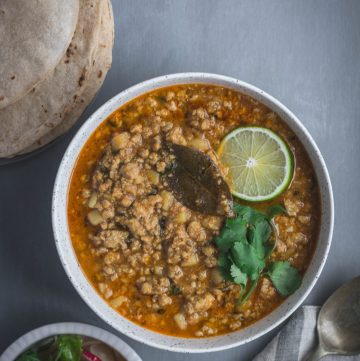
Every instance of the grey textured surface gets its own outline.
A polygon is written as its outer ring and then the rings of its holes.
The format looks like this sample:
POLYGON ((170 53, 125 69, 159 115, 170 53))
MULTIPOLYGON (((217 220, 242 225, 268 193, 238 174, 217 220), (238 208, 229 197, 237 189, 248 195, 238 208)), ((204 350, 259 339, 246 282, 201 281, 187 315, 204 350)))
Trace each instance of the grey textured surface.
MULTIPOLYGON (((197 0, 177 1, 113 0, 116 26, 116 42, 114 50, 114 63, 102 89, 82 120, 113 95, 135 83, 155 76, 182 71, 206 71, 232 76, 256 85, 276 97, 291 109, 303 122, 315 139, 326 160, 333 183, 336 210, 334 239, 329 258, 322 275, 305 303, 320 305, 342 283, 360 273, 360 223, 358 219, 360 212, 360 159, 360 1, 354 0, 272 0, 223 1, 197 0)), ((19 163, 0 168, 0 351, 21 334, 43 324, 60 321, 76 321, 85 322, 109 329, 82 301, 68 280, 57 257, 51 229, 51 194, 57 168, 66 147, 76 129, 44 152, 19 163)), ((198 355, 185 355, 156 350, 122 336, 145 360, 155 361, 170 360, 219 360, 228 361, 249 360, 262 349, 277 330, 247 345, 219 353, 198 355)))

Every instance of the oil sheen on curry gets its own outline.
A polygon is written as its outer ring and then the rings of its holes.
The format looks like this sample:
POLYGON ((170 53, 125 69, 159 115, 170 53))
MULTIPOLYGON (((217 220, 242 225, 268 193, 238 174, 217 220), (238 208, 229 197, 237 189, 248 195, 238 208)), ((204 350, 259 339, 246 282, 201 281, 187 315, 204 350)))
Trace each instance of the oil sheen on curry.
POLYGON ((318 186, 313 167, 301 143, 279 116, 253 98, 223 87, 197 84, 188 84, 159 89, 145 94, 123 105, 102 123, 83 147, 73 171, 68 197, 68 217, 72 243, 81 266, 89 281, 105 301, 124 317, 150 330, 178 337, 208 337, 240 330, 267 315, 298 288, 311 259, 317 239, 321 212, 318 186))

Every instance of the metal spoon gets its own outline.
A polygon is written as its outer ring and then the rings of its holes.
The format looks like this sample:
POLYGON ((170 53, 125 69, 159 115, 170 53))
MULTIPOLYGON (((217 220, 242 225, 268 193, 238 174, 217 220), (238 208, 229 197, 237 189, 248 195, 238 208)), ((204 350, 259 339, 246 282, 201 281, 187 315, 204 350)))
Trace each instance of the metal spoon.
POLYGON ((317 328, 319 343, 317 347, 305 361, 316 361, 329 354, 348 355, 354 355, 360 353, 360 276, 341 287, 328 299, 321 309, 318 317, 317 328))

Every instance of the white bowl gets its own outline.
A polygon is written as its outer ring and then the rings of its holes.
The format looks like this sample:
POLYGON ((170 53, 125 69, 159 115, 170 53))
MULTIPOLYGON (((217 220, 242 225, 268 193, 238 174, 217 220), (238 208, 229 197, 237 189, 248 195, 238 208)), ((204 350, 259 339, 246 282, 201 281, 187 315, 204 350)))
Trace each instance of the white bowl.
POLYGON ((251 85, 233 78, 213 74, 199 73, 182 73, 158 77, 138 84, 120 93, 108 101, 93 114, 80 129, 68 147, 63 158, 56 178, 53 196, 52 211, 53 228, 57 247, 63 267, 74 286, 80 295, 90 307, 105 321, 119 331, 136 340, 155 347, 172 351, 197 353, 222 350, 240 345, 250 341, 268 332, 289 317, 301 304, 314 286, 322 270, 328 254, 333 230, 334 207, 332 189, 327 169, 322 156, 311 136, 299 120, 283 105, 277 100, 263 91, 251 85), (301 287, 270 314, 247 328, 231 333, 215 337, 194 339, 174 337, 157 333, 141 327, 124 318, 109 306, 98 294, 86 278, 80 266, 73 249, 69 233, 67 218, 67 192, 72 171, 80 151, 89 137, 104 119, 123 104, 136 97, 151 90, 172 85, 189 83, 215 84, 233 89, 253 97, 267 106, 275 112, 286 122, 299 138, 306 149, 314 166, 320 187, 322 216, 319 238, 313 258, 304 276, 301 287))
POLYGON ((141 361, 141 359, 134 350, 118 337, 104 330, 87 324, 77 323, 56 323, 54 324, 50 324, 33 330, 22 336, 9 346, 0 357, 0 361, 13 361, 24 352, 38 342, 48 337, 64 334, 68 334, 91 337, 92 338, 103 342, 114 349, 128 361, 141 361))

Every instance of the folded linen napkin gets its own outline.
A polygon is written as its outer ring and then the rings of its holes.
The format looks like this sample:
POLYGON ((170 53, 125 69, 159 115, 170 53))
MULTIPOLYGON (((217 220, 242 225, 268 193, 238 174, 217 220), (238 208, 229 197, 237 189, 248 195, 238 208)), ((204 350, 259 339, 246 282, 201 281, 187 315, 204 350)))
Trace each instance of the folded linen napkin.
MULTIPOLYGON (((265 348, 262 352, 255 357, 253 361, 305 361, 309 352, 316 347, 317 341, 316 322, 320 307, 312 306, 304 306, 298 309, 285 326, 265 348)), ((322 358, 321 360, 328 361, 360 361, 360 355, 354 356, 345 356, 329 355, 322 358)))

